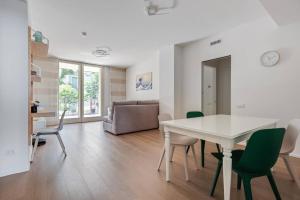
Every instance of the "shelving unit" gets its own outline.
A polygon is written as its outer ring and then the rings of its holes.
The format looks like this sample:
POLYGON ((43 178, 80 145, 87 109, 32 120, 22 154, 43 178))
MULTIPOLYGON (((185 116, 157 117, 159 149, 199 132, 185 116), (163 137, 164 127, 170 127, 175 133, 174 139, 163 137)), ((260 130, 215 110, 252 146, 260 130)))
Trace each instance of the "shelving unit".
POLYGON ((31 40, 31 53, 33 57, 38 58, 43 58, 48 57, 48 44, 43 43, 39 42, 36 42, 31 40))
POLYGON ((32 119, 33 118, 44 117, 55 117, 56 115, 56 113, 54 112, 44 111, 40 111, 42 112, 32 113, 31 114, 32 119))
POLYGON ((41 77, 36 75, 31 75, 31 82, 41 82, 41 77))
POLYGON ((28 143, 30 146, 32 142, 33 126, 33 118, 40 117, 55 117, 56 113, 54 112, 43 111, 36 113, 31 113, 31 104, 33 101, 33 84, 36 82, 40 82, 42 81, 42 77, 38 75, 34 74, 32 74, 33 68, 33 58, 47 58, 48 56, 48 51, 49 45, 44 43, 38 42, 33 41, 31 37, 32 37, 32 31, 31 27, 28 27, 28 44, 29 50, 28 48, 29 57, 28 70, 29 76, 29 80, 28 85, 29 83, 28 100, 28 129, 29 139, 28 143))

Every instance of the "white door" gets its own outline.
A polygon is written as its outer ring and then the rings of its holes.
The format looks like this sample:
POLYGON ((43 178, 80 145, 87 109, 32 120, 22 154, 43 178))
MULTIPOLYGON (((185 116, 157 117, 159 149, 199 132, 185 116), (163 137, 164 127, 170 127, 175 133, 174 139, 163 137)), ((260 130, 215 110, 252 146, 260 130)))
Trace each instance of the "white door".
POLYGON ((215 115, 216 113, 217 108, 216 105, 217 96, 216 81, 216 69, 217 68, 205 65, 203 67, 203 80, 202 84, 203 84, 202 88, 202 92, 203 98, 202 97, 203 103, 202 102, 203 110, 203 111, 205 115, 215 115))

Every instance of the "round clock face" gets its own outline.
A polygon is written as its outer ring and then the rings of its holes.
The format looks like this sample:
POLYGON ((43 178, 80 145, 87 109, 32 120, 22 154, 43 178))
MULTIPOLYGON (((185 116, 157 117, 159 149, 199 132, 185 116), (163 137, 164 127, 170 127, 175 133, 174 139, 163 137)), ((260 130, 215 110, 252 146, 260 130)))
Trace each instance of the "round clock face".
POLYGON ((269 52, 265 52, 261 57, 261 63, 265 66, 272 66, 276 65, 279 61, 280 57, 279 52, 275 51, 267 51, 269 52))

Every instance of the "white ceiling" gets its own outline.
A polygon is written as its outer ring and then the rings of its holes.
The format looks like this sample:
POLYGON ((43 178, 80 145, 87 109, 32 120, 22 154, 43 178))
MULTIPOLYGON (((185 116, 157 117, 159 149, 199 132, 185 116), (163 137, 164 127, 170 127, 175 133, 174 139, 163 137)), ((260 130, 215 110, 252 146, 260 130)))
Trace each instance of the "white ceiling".
POLYGON ((281 26, 290 24, 295 22, 299 22, 300 20, 300 1, 298 0, 283 0, 285 1, 279 0, 259 0, 263 3, 262 4, 266 9, 276 23, 281 26))
POLYGON ((180 43, 202 38, 212 34, 267 15, 266 11, 258 0, 177 0, 178 5, 170 14, 148 17, 144 11, 144 0, 28 0, 31 25, 34 29, 42 31, 50 40, 49 54, 62 58, 104 65, 121 66, 129 66, 142 59, 149 53, 164 45, 180 43), (107 58, 97 58, 90 54, 98 46, 109 46, 112 50, 111 55, 107 58), (83 31, 87 31, 88 35, 85 39, 79 34, 83 31))

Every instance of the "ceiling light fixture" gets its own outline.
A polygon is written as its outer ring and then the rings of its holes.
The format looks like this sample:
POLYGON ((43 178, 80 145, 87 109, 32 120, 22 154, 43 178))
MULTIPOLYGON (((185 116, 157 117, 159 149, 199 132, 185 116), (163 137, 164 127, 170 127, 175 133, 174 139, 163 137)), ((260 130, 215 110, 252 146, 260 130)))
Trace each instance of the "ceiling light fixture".
POLYGON ((158 15, 162 15, 167 14, 172 10, 170 9, 174 9, 176 6, 176 0, 171 0, 171 4, 168 6, 160 7, 160 5, 153 3, 153 0, 144 0, 145 4, 145 11, 148 16, 158 15))
POLYGON ((96 47, 96 50, 93 51, 92 54, 97 57, 105 57, 110 55, 111 49, 112 48, 106 47, 96 47))

